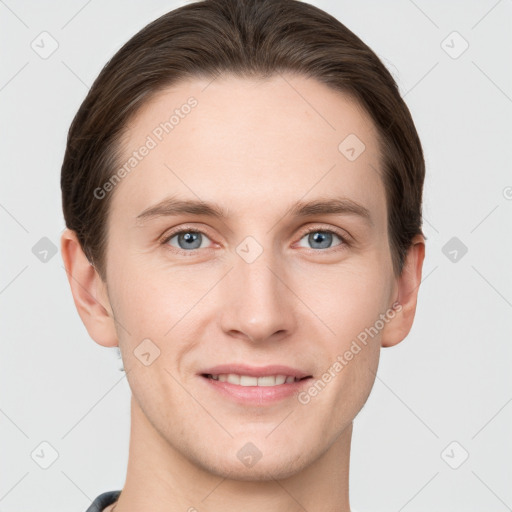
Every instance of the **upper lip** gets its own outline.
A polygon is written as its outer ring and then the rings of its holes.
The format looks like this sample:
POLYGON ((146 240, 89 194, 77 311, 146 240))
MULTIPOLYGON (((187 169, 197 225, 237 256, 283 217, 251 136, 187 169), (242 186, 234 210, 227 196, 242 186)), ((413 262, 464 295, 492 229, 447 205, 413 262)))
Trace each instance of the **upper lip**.
POLYGON ((224 364, 208 368, 198 373, 205 375, 210 375, 233 374, 243 375, 257 377, 279 375, 292 376, 299 379, 311 376, 311 375, 298 369, 283 365, 270 365, 262 367, 257 367, 240 364, 224 364))

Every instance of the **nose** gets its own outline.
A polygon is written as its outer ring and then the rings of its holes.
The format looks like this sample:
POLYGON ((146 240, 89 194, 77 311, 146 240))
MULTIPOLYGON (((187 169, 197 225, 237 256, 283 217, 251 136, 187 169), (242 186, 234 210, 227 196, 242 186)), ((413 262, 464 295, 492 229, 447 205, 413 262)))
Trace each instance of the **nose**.
POLYGON ((289 287, 284 264, 274 257, 268 249, 262 253, 255 261, 248 262, 235 253, 233 261, 233 268, 221 282, 220 296, 221 306, 220 320, 222 331, 231 336, 247 340, 254 343, 261 343, 269 340, 276 341, 291 335, 295 328, 296 322, 295 309, 298 303, 289 287))

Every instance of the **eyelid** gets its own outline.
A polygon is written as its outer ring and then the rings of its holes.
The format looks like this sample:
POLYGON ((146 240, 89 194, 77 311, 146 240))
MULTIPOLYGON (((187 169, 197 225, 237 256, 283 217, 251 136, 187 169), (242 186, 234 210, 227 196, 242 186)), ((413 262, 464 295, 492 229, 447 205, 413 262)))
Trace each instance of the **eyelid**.
MULTIPOLYGON (((295 243, 297 243, 308 234, 314 232, 323 232, 332 233, 336 235, 341 239, 341 243, 336 246, 321 250, 317 249, 308 249, 316 253, 334 250, 341 249, 352 244, 353 240, 351 236, 344 230, 323 224, 314 224, 303 229, 299 237, 295 243)), ((166 233, 159 240, 162 245, 166 245, 173 237, 184 232, 196 232, 206 236, 211 240, 211 237, 206 229, 197 227, 193 225, 188 225, 184 224, 166 233)), ((186 251, 176 247, 173 247, 168 250, 189 255, 193 255, 200 250, 207 250, 212 248, 192 249, 186 251)))
POLYGON ((325 224, 319 224, 307 227, 302 233, 299 239, 300 240, 306 235, 313 232, 327 232, 336 234, 346 245, 349 245, 353 240, 350 234, 349 234, 344 230, 330 226, 326 226, 325 224))
MULTIPOLYGON (((212 238, 204 228, 200 228, 193 225, 187 225, 185 224, 178 227, 167 232, 159 238, 160 244, 165 245, 170 241, 170 239, 179 234, 186 232, 196 232, 206 236, 211 240, 212 238)), ((191 254, 196 254, 194 253, 200 249, 194 249, 186 251, 176 247, 172 247, 171 251, 172 250, 184 253, 191 254)), ((210 248, 202 248, 201 250, 208 249, 210 248)))

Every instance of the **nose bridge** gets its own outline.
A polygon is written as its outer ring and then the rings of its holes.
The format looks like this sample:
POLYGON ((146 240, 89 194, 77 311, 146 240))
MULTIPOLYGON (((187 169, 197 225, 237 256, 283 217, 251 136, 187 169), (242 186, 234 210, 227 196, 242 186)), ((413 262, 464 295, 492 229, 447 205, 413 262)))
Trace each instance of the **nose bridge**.
POLYGON ((224 297, 223 304, 227 305, 222 314, 222 327, 225 332, 237 332, 242 334, 252 341, 262 341, 279 332, 283 333, 291 330, 293 326, 293 305, 291 301, 290 292, 281 280, 285 281, 285 276, 281 276, 283 266, 278 259, 279 255, 274 253, 271 247, 264 248, 252 237, 248 237, 239 244, 233 254, 233 267, 229 274, 223 288, 224 297))

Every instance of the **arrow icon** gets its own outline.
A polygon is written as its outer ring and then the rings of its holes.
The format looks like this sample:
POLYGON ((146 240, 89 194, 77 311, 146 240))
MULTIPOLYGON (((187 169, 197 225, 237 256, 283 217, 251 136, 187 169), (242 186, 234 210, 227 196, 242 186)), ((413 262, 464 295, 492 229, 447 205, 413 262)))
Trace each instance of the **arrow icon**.
POLYGON ((251 263, 259 257, 263 251, 262 247, 255 238, 251 236, 247 236, 237 245, 236 250, 237 254, 247 263, 251 263))
POLYGON ((139 361, 146 366, 151 365, 160 355, 160 350, 156 344, 149 338, 145 338, 134 350, 133 352, 139 361))
POLYGON ((39 261, 43 263, 47 263, 57 252, 57 248, 53 242, 47 237, 42 237, 32 248, 32 254, 37 257, 39 261))
POLYGON ((58 458, 59 454, 51 444, 46 441, 43 441, 37 446, 33 449, 30 455, 32 459, 40 468, 45 469, 49 468, 58 458))
POLYGON ((341 142, 338 146, 339 152, 348 160, 352 162, 356 160, 365 150, 365 146, 362 140, 354 134, 348 134, 341 142))
POLYGON ((457 263, 466 255, 468 251, 468 247, 458 238, 454 235, 442 248, 442 253, 453 263, 457 263))
POLYGON ((454 48, 455 46, 454 40, 452 39, 450 39, 450 44, 446 43, 445 46, 449 48, 454 48))

